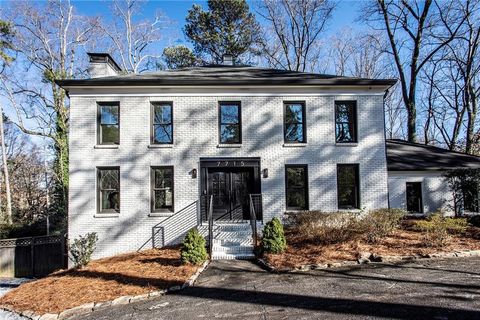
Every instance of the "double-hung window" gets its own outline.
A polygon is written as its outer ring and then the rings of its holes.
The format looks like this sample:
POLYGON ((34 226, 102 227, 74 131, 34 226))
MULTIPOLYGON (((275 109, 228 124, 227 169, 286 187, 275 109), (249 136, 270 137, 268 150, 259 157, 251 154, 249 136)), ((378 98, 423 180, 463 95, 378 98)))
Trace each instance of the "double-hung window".
POLYGON ((360 208, 359 168, 358 164, 337 164, 337 191, 338 209, 356 209, 360 208))
POLYGON ((286 165, 285 170, 286 178, 285 176, 286 184, 286 204, 287 210, 308 210, 308 170, 307 165, 286 165))
POLYGON ((173 144, 173 114, 172 103, 153 103, 152 106, 152 144, 173 144))
POLYGON ((97 169, 97 187, 98 209, 99 213, 120 213, 120 167, 103 167, 97 169))
POLYGON ((151 167, 151 200, 152 205, 151 212, 174 212, 174 199, 173 166, 167 166, 165 167, 151 167))
POLYGON ((239 102, 220 102, 219 107, 219 144, 242 144, 241 111, 241 107, 239 102))
POLYGON ((357 130, 356 107, 356 101, 335 101, 335 117, 336 139, 336 143, 357 143, 357 130))
POLYGON ((120 140, 120 126, 119 107, 119 103, 102 103, 98 105, 98 144, 103 145, 118 145, 120 140))
POLYGON ((305 120, 305 102, 284 102, 284 143, 306 143, 306 133, 305 129, 306 125, 305 120))

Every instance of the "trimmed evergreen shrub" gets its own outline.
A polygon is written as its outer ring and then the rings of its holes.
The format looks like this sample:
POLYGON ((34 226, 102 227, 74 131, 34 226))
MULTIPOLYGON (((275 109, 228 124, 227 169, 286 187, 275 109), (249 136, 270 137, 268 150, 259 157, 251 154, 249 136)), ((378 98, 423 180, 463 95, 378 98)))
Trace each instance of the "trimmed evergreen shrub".
POLYGON ((183 264, 188 264, 188 263, 196 265, 202 264, 208 257, 206 249, 206 241, 204 237, 200 234, 196 228, 192 228, 187 234, 183 242, 181 250, 181 259, 183 264))
POLYGON ((86 265, 90 262, 92 255, 96 247, 96 242, 98 241, 98 237, 96 233, 92 232, 93 233, 88 233, 84 236, 80 236, 76 239, 73 240, 71 244, 69 249, 70 253, 70 257, 74 264, 75 268, 80 268, 86 265))
POLYGON ((276 254, 284 252, 287 246, 283 226, 278 218, 275 217, 269 222, 264 226, 263 232, 262 243, 262 247, 265 252, 276 254))

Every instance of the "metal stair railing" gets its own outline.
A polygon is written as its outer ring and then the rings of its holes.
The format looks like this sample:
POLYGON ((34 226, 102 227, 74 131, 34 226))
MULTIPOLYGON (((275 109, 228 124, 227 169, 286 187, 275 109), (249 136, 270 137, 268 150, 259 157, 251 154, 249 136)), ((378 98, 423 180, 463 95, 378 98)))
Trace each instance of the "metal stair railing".
POLYGON ((211 195, 209 200, 208 209, 208 227, 209 243, 209 251, 210 259, 212 259, 213 251, 213 195, 211 195))
POLYGON ((256 255, 257 249, 257 243, 258 239, 257 228, 257 213, 256 211, 254 199, 255 199, 257 204, 259 204, 261 209, 262 203, 262 194, 249 194, 250 206, 250 224, 252 229, 252 233, 253 245, 254 252, 256 255))

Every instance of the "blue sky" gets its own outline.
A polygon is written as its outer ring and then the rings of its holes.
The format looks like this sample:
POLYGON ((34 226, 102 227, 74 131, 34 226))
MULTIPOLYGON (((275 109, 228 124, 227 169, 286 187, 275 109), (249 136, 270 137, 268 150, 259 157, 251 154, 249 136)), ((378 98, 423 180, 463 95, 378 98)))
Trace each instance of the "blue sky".
MULTIPOLYGON (((194 3, 201 5, 205 10, 207 7, 207 1, 175 0, 150 0, 144 6, 145 10, 142 14, 147 18, 152 18, 157 10, 161 10, 173 23, 171 26, 170 41, 181 42, 186 42, 181 30, 185 22, 185 17, 188 11, 194 3)), ((355 21, 358 15, 360 1, 349 1, 345 0, 339 2, 325 35, 328 36, 335 33, 346 27, 358 28, 361 24, 355 21)), ((102 0, 93 1, 79 0, 72 0, 80 14, 85 15, 101 16, 105 18, 109 17, 110 13, 109 9, 110 1, 102 0)), ((247 0, 253 13, 256 6, 255 1, 251 1, 247 0)))

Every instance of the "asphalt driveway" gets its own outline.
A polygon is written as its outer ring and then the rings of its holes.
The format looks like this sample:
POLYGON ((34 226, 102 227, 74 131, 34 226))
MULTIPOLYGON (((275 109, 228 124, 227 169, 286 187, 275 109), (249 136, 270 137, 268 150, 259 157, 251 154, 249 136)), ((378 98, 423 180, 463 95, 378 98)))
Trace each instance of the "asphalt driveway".
POLYGON ((214 319, 404 319, 480 319, 480 258, 456 258, 458 259, 427 260, 399 265, 366 265, 332 270, 290 274, 270 274, 249 261, 214 261, 201 276, 193 287, 152 300, 98 311, 77 319, 214 319))

